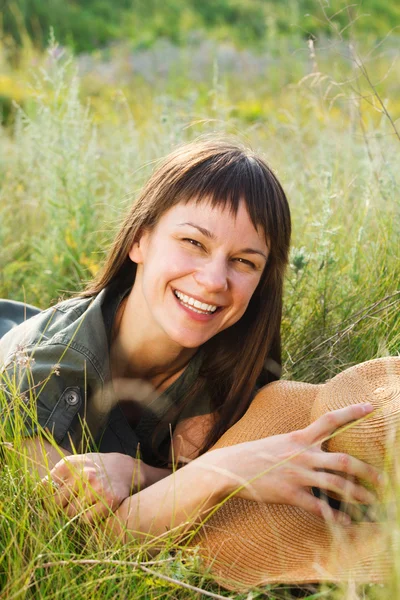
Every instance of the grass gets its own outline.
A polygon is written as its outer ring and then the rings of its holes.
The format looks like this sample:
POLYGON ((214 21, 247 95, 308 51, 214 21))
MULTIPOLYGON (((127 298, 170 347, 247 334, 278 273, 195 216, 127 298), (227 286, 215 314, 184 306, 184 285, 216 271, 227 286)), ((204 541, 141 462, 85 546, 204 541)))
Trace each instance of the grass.
MULTIPOLYGON (((177 143, 213 131, 233 134, 263 153, 284 184, 291 203, 294 223, 293 248, 286 283, 283 335, 285 377, 312 382, 323 381, 351 364, 400 352, 400 204, 398 199, 400 142, 395 128, 400 114, 400 89, 392 68, 394 43, 364 50, 361 62, 341 40, 327 47, 286 49, 266 66, 248 55, 249 68, 240 72, 221 66, 221 56, 210 51, 200 80, 192 54, 182 52, 166 74, 160 73, 155 83, 145 81, 141 74, 128 73, 120 90, 111 83, 104 84, 95 72, 106 65, 100 55, 85 75, 76 73, 76 63, 53 44, 46 55, 28 55, 16 78, 28 96, 0 134, 4 151, 0 158, 0 295, 45 307, 63 295, 76 291, 96 272, 122 212, 131 201, 155 162, 177 143)), ((144 563, 143 547, 110 543, 99 529, 94 532, 66 519, 51 506, 43 508, 43 494, 33 478, 27 477, 25 459, 18 454, 18 434, 13 449, 7 448, 0 484, 0 580, 1 598, 141 598, 198 598, 222 595, 238 598, 293 598, 301 592, 280 586, 235 595, 219 589, 208 574, 201 574, 196 550, 186 551, 174 542, 152 564, 144 563)), ((398 568, 386 586, 324 586, 301 591, 306 598, 386 600, 400 596, 398 568)), ((115 50, 114 63, 122 73, 128 60, 123 49, 115 50)))

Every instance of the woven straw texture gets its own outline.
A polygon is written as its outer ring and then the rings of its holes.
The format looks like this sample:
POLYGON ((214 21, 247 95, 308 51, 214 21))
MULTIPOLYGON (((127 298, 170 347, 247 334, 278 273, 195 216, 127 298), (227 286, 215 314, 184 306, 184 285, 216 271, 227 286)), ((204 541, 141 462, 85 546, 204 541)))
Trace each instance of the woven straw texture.
MULTIPOLYGON (((231 498, 218 509, 202 528, 192 543, 198 545, 206 566, 222 586, 228 589, 242 591, 252 587, 270 583, 299 583, 329 581, 383 582, 390 573, 392 548, 381 524, 366 522, 347 525, 333 525, 301 509, 286 505, 275 505, 235 498, 231 498)), ((244 417, 222 436, 214 448, 222 447, 296 430, 305 427, 324 413, 354 403, 370 402, 377 408, 368 418, 356 423, 327 442, 325 450, 349 453, 376 466, 393 472, 393 466, 386 448, 394 448, 400 428, 400 356, 370 361, 346 370, 325 384, 316 385, 285 381, 272 383, 258 393, 244 417)))

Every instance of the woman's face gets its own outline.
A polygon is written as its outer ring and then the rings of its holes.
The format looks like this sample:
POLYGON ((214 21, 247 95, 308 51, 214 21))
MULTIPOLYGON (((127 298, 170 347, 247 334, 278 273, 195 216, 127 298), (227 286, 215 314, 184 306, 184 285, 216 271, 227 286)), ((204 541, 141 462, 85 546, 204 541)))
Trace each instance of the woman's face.
POLYGON ((129 255, 132 261, 138 264, 134 292, 139 301, 138 308, 141 319, 148 319, 152 332, 154 327, 180 346, 186 348, 196 348, 223 330, 233 325, 242 317, 257 286, 267 261, 268 251, 263 230, 255 229, 249 217, 245 203, 241 201, 236 217, 226 208, 213 207, 206 201, 198 203, 191 201, 186 204, 180 203, 164 213, 153 230, 143 234, 139 241, 133 245, 129 255))

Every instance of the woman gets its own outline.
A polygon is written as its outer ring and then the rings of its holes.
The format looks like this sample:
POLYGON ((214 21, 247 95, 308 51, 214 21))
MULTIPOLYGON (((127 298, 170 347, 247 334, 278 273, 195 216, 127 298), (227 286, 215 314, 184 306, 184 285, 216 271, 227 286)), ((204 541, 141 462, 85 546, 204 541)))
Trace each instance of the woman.
POLYGON ((220 141, 199 141, 179 148, 156 170, 126 217, 101 272, 82 295, 43 312, 6 334, 0 342, 0 357, 11 380, 17 362, 19 392, 29 391, 31 402, 22 403, 26 435, 25 448, 42 475, 50 469, 49 480, 57 486, 56 501, 70 517, 80 514, 85 520, 108 517, 114 531, 131 530, 136 537, 159 534, 172 527, 193 523, 240 486, 240 497, 291 504, 340 520, 348 519, 309 492, 309 486, 319 487, 363 503, 374 502, 373 493, 342 476, 346 473, 376 485, 380 473, 349 455, 323 453, 319 443, 337 428, 372 411, 371 405, 358 405, 330 413, 302 431, 206 452, 219 437, 244 414, 258 387, 280 377, 280 331, 283 277, 288 258, 290 234, 290 215, 286 197, 277 179, 259 156, 232 143, 220 141), (172 474, 169 466, 189 462, 172 474), (294 452, 296 456, 290 463, 278 464, 294 452), (136 385, 136 381, 145 382, 152 390, 136 385), (260 477, 272 464, 278 467, 260 477))

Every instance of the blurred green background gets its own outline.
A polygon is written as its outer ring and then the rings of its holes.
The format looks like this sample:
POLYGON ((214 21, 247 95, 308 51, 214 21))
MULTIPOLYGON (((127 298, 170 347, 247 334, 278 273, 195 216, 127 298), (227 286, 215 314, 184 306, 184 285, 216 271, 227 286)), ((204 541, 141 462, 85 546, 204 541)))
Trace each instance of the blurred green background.
POLYGON ((193 34, 210 37, 220 40, 232 40, 242 46, 263 47, 267 39, 280 35, 307 38, 311 35, 331 34, 331 25, 339 29, 347 27, 350 19, 357 21, 351 32, 367 37, 384 36, 393 28, 400 25, 400 5, 397 1, 365 0, 355 3, 342 1, 312 0, 137 0, 88 0, 81 2, 69 0, 3 0, 3 11, 2 18, 4 34, 19 43, 23 43, 23 32, 27 33, 37 46, 42 48, 47 44, 49 28, 53 26, 56 39, 63 45, 67 45, 77 52, 87 51, 121 40, 129 40, 135 48, 148 47, 161 37, 178 44, 184 44, 192 39, 193 34))

